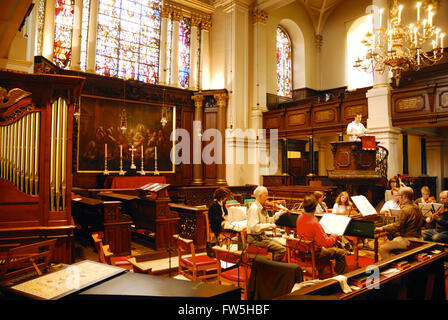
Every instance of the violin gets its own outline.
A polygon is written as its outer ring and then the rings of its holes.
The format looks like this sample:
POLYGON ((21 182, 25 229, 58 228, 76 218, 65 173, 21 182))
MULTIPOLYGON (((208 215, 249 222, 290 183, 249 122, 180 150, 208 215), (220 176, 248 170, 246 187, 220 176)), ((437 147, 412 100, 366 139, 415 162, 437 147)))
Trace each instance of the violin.
POLYGON ((291 213, 291 211, 287 208, 280 204, 273 201, 266 200, 263 206, 266 210, 277 211, 281 210, 285 211, 289 213, 291 213))
POLYGON ((437 211, 428 218, 427 217, 427 222, 430 222, 437 216, 441 215, 442 214, 448 212, 448 208, 444 207, 440 207, 437 211), (428 220, 429 218, 429 221, 428 220))

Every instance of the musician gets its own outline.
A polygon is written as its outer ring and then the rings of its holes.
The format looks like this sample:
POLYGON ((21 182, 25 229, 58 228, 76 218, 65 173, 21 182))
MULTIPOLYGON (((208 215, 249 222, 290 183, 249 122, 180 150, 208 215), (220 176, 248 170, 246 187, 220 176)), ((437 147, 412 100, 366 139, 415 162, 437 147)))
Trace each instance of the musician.
POLYGON ((437 202, 435 198, 432 196, 430 196, 430 190, 428 186, 423 186, 421 189, 421 191, 422 197, 421 197, 416 200, 415 201, 416 204, 423 203, 435 203, 437 202))
POLYGON ((389 180, 389 189, 385 191, 385 202, 391 200, 392 200, 392 189, 395 188, 399 188, 397 180, 395 177, 394 177, 389 180))
POLYGON ((224 187, 219 187, 221 188, 216 189, 213 195, 213 202, 210 206, 208 211, 210 228, 217 239, 222 229, 223 224, 228 215, 227 209, 225 205, 226 201, 232 197, 232 193, 229 189, 224 187))
POLYGON ((392 198, 392 199, 385 202, 383 206, 380 211, 381 214, 384 214, 388 216, 391 216, 391 209, 395 210, 399 210, 401 209, 399 203, 400 199, 399 190, 398 188, 394 188, 391 190, 392 198))
POLYGON ((362 114, 356 114, 354 119, 355 120, 348 124, 346 131, 348 136, 349 136, 350 141, 360 141, 360 138, 369 132, 361 122, 362 118, 362 114))
POLYGON ((328 208, 325 202, 324 203, 325 196, 323 192, 319 191, 315 191, 313 194, 317 201, 316 212, 317 213, 324 213, 328 211, 328 208))
POLYGON ((375 231, 379 232, 386 231, 394 239, 388 241, 379 248, 379 252, 383 260, 393 256, 393 250, 398 249, 407 249, 410 244, 410 240, 415 239, 421 239, 421 228, 423 225, 424 221, 422 213, 419 207, 413 202, 414 194, 412 188, 406 187, 399 190, 401 213, 397 222, 380 227, 376 227, 375 231))
POLYGON ((287 211, 282 209, 275 213, 273 217, 270 217, 264 207, 268 198, 268 191, 266 187, 262 186, 258 186, 254 191, 255 200, 249 208, 247 216, 248 216, 247 227, 247 243, 250 244, 261 247, 266 247, 273 254, 273 260, 278 261, 282 260, 286 251, 285 247, 282 244, 266 235, 265 231, 272 230, 276 227, 275 222, 287 211))
POLYGON ((443 207, 431 217, 426 218, 426 222, 430 223, 433 218, 436 222, 436 227, 432 229, 427 229, 422 231, 422 236, 425 241, 431 241, 444 243, 448 243, 448 190, 445 190, 440 193, 439 197, 440 201, 443 205, 443 207))
POLYGON ((335 201, 335 203, 332 210, 332 213, 349 213, 353 207, 353 204, 350 199, 348 192, 344 191, 343 190, 338 196, 335 201))
MULTIPOLYGON (((341 240, 339 236, 335 234, 326 234, 322 226, 314 215, 318 201, 313 195, 308 195, 304 197, 303 206, 305 212, 298 217, 296 226, 297 235, 300 239, 303 235, 303 240, 314 241, 316 255, 316 259, 335 259, 335 271, 337 274, 341 274, 345 273, 346 267, 346 251, 336 247, 337 240, 341 240)), ((324 270, 318 270, 320 275, 324 270)))

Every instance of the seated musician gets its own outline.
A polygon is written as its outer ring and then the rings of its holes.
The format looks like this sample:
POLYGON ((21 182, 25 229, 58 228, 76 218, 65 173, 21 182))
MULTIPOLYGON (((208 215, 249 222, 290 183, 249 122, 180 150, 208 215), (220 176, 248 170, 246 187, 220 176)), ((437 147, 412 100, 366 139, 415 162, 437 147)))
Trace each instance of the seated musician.
POLYGON ((397 180, 394 176, 393 178, 390 179, 388 185, 389 183, 389 190, 388 188, 385 192, 385 199, 384 201, 386 202, 390 200, 392 200, 392 189, 397 188, 399 188, 397 180))
POLYGON ((341 214, 345 213, 349 213, 353 207, 353 204, 350 199, 348 192, 344 191, 338 195, 338 196, 335 201, 335 203, 332 210, 332 213, 341 214))
MULTIPOLYGON (((316 198, 312 195, 308 195, 304 197, 303 206, 305 212, 298 217, 296 225, 297 235, 299 239, 303 236, 303 240, 314 241, 316 255, 316 259, 335 259, 335 271, 337 274, 341 274, 345 273, 346 267, 346 251, 336 247, 336 244, 339 239, 338 235, 332 234, 327 235, 318 220, 314 215, 317 204, 316 198)), ((323 270, 319 270, 320 275, 323 270)))
POLYGON ((432 196, 430 196, 430 190, 428 186, 423 186, 421 189, 421 191, 422 197, 421 197, 416 200, 415 201, 416 204, 423 203, 435 203, 437 202, 435 198, 432 196))
POLYGON ((325 196, 323 192, 319 191, 315 191, 313 194, 317 201, 318 202, 316 208, 316 213, 324 213, 328 211, 328 208, 325 202, 324 203, 325 196))
POLYGON ((401 209, 399 203, 400 199, 399 190, 398 188, 394 188, 391 190, 392 194, 392 199, 385 202, 383 206, 380 211, 381 214, 384 214, 388 216, 391 216, 391 209, 394 210, 399 210, 401 209))
POLYGON ((390 258, 393 254, 392 250, 399 249, 407 249, 410 244, 410 240, 415 239, 421 239, 421 228, 423 225, 424 221, 422 213, 419 207, 413 202, 414 194, 412 188, 406 187, 399 190, 401 213, 397 222, 380 227, 376 227, 375 231, 379 232, 386 231, 394 239, 388 241, 379 248, 379 253, 383 259, 390 258))
POLYGON ((444 190, 439 194, 440 202, 444 205, 441 209, 430 217, 426 218, 426 222, 430 224, 431 220, 436 220, 436 227, 432 229, 427 229, 422 231, 422 236, 425 241, 431 241, 444 243, 448 243, 448 190, 444 190))
POLYGON ((225 205, 226 201, 232 197, 232 193, 229 189, 224 187, 219 187, 221 188, 216 189, 213 196, 213 202, 210 206, 208 211, 210 227, 217 240, 219 235, 222 230, 222 226, 228 214, 227 209, 225 205))
POLYGON ((268 198, 268 191, 266 187, 262 186, 258 186, 254 191, 255 200, 249 208, 247 216, 248 216, 247 227, 247 243, 250 244, 261 247, 265 247, 272 253, 274 261, 281 261, 285 255, 286 249, 282 244, 266 235, 265 231, 272 230, 276 227, 275 222, 287 211, 281 210, 275 213, 273 217, 270 217, 264 207, 268 198))

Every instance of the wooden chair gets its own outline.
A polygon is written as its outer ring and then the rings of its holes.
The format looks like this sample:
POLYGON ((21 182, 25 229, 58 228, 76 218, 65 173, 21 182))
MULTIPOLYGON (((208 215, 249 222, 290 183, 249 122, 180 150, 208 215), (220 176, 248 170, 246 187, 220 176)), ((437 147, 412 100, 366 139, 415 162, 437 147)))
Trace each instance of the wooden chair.
POLYGON ((241 288, 241 294, 242 300, 247 300, 247 294, 251 268, 250 267, 247 252, 237 251, 231 251, 222 247, 217 246, 213 247, 216 255, 218 274, 218 284, 227 284, 239 287, 241 288), (225 262, 237 265, 237 267, 226 270, 223 270, 221 262, 225 262))
POLYGON ((178 269, 178 273, 186 277, 191 280, 195 281, 200 280, 204 280, 210 278, 216 277, 216 272, 217 268, 216 263, 216 259, 211 258, 206 255, 196 255, 193 240, 183 238, 178 235, 173 235, 177 245, 178 259, 179 264, 178 269))
POLYGON ((296 239, 292 239, 288 237, 286 240, 287 252, 287 263, 295 263, 302 267, 303 271, 304 278, 309 278, 313 279, 322 278, 328 278, 334 276, 333 265, 331 260, 325 259, 317 259, 315 255, 314 245, 314 241, 303 240, 296 239), (328 272, 319 275, 318 270, 320 268, 328 272))
POLYGON ((20 246, 16 246, 8 250, 4 261, 0 268, 0 279, 3 284, 8 285, 10 280, 17 277, 34 272, 36 272, 38 276, 42 275, 44 270, 48 267, 51 258, 53 254, 56 242, 56 238, 51 240, 43 241, 27 245, 20 246))
POLYGON ((254 257, 260 256, 264 257, 269 260, 272 260, 272 252, 269 252, 268 249, 269 248, 257 246, 252 244, 248 244, 247 247, 247 252, 249 259, 253 260, 256 258, 254 257))
POLYGON ((152 274, 152 268, 144 265, 144 264, 141 263, 145 260, 141 261, 140 261, 138 257, 133 257, 126 260, 132 265, 132 271, 135 273, 148 274, 152 274))
POLYGON ((93 232, 92 236, 96 249, 98 253, 98 260, 99 262, 124 268, 128 270, 133 270, 133 264, 127 260, 133 258, 130 256, 114 256, 113 252, 110 249, 109 245, 103 244, 102 239, 102 233, 98 232, 93 232))

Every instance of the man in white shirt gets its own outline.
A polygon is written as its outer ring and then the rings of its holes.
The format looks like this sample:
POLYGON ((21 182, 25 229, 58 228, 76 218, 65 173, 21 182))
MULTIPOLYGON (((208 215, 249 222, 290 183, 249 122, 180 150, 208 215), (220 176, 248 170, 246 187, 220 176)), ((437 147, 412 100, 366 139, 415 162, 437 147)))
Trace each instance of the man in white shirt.
POLYGON ((247 243, 260 247, 266 247, 273 255, 273 260, 278 261, 282 260, 286 251, 285 247, 279 242, 268 237, 264 232, 276 228, 275 222, 287 211, 281 210, 277 212, 271 218, 263 206, 268 198, 268 193, 267 188, 263 186, 259 186, 254 191, 254 195, 256 199, 251 205, 248 211, 247 230, 247 243))
POLYGON ((362 118, 362 114, 356 114, 355 117, 354 121, 348 124, 347 129, 347 134, 349 137, 350 141, 360 141, 360 138, 367 133, 369 132, 361 122, 362 118))
POLYGON ((398 188, 393 188, 391 191, 392 196, 392 200, 389 200, 385 202, 381 210, 380 209, 380 213, 383 213, 389 216, 391 215, 391 209, 395 210, 399 210, 401 209, 399 203, 400 197, 398 188))

